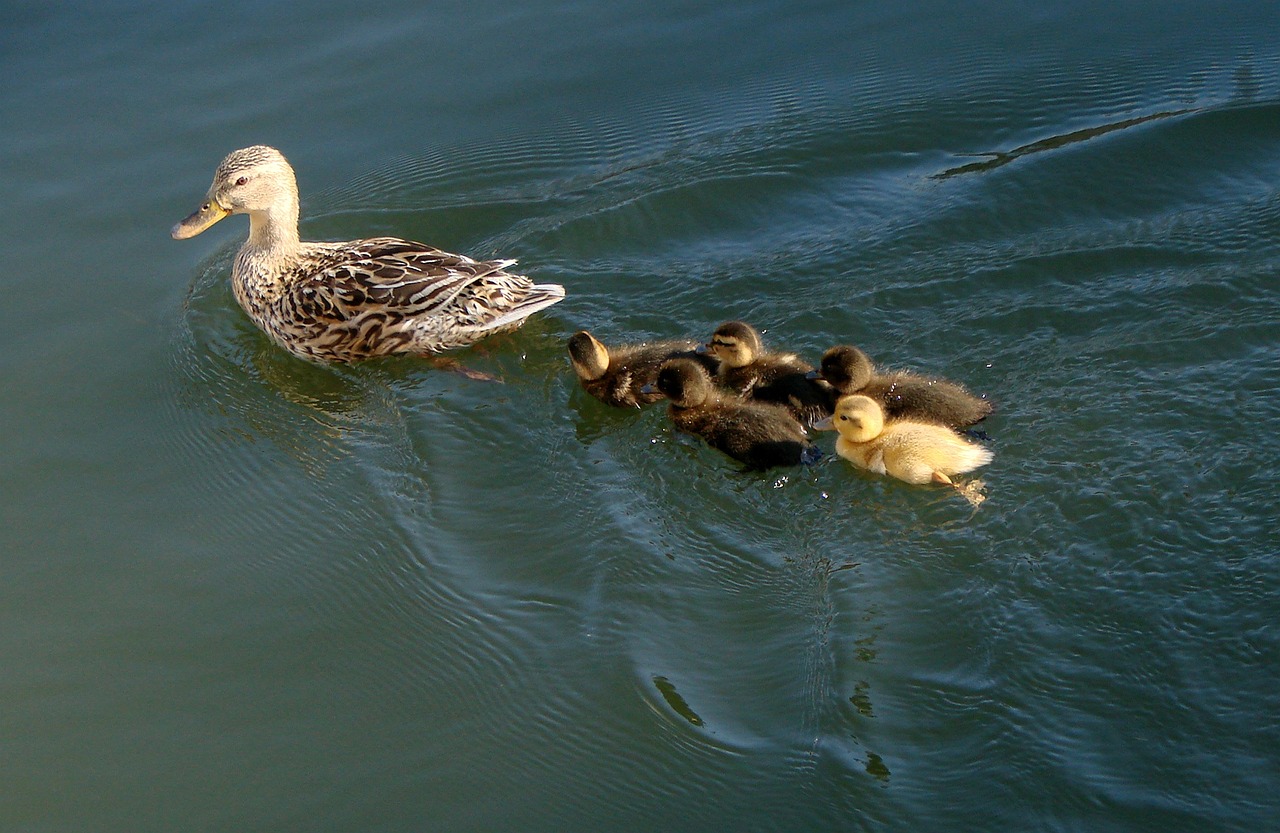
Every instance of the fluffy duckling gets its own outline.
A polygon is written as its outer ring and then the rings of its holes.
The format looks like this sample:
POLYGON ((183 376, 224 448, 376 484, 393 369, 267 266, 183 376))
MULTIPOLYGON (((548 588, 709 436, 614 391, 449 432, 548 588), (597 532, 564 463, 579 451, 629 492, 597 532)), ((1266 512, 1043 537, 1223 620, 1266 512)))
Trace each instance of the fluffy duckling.
POLYGON ((597 399, 611 406, 636 408, 664 399, 663 394, 656 389, 644 394, 642 388, 655 382, 660 367, 667 359, 685 357, 698 361, 710 372, 715 373, 718 364, 712 356, 696 354, 697 342, 692 340, 661 341, 617 346, 610 349, 588 332, 580 330, 568 340, 568 350, 573 368, 584 390, 597 399))
POLYGON ((937 483, 953 486, 952 475, 971 471, 990 462, 994 456, 991 451, 961 437, 950 429, 938 424, 905 420, 885 422, 885 413, 877 401, 865 395, 855 394, 838 399, 833 416, 813 426, 819 430, 837 430, 836 453, 859 467, 876 473, 888 475, 913 484, 937 483))
POLYGON ((723 323, 715 331, 704 349, 719 360, 718 381, 744 398, 778 404, 787 408, 804 426, 831 414, 836 395, 830 385, 819 379, 809 378, 812 367, 794 354, 765 352, 758 331, 740 320, 723 323))
POLYGON ((822 452, 809 442, 804 428, 792 418, 785 409, 775 405, 742 401, 722 395, 715 387, 706 370, 693 359, 675 358, 663 363, 652 387, 670 399, 670 417, 679 430, 697 435, 713 447, 746 465, 750 469, 764 469, 774 466, 816 463, 822 452))
POLYGON ((819 371, 811 374, 811 378, 824 380, 835 390, 837 397, 858 393, 876 400, 889 420, 910 419, 936 423, 954 428, 972 425, 992 413, 992 405, 988 400, 973 395, 962 386, 944 379, 929 378, 902 371, 879 374, 868 356, 857 347, 841 345, 830 348, 822 357, 819 371))

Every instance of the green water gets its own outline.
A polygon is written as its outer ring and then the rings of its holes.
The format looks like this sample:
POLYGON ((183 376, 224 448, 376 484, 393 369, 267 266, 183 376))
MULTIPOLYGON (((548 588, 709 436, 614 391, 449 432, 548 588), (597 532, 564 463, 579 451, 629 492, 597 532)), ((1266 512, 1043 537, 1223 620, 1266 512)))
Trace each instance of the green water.
POLYGON ((0 182, 0 347, 0 829, 7 831, 705 831, 1262 831, 1280 817, 1280 573, 1273 473, 1280 451, 1280 12, 1274 4, 1091 4, 1051 7, 986 1, 974 5, 831 3, 330 4, 8 5, 0 13, 0 182), (993 398, 986 504, 861 474, 832 454, 816 468, 751 474, 670 427, 662 409, 611 411, 576 389, 563 341, 581 327, 612 341, 704 335, 730 317, 755 322, 771 345, 815 359, 831 343, 855 342, 884 364, 943 374, 993 398), (227 281, 243 218, 178 244, 167 229, 197 205, 224 153, 259 141, 281 147, 299 172, 305 238, 400 235, 476 256, 518 257, 524 273, 567 287, 566 301, 460 358, 505 380, 486 385, 403 358, 338 369, 309 366, 272 345, 237 308, 227 281))

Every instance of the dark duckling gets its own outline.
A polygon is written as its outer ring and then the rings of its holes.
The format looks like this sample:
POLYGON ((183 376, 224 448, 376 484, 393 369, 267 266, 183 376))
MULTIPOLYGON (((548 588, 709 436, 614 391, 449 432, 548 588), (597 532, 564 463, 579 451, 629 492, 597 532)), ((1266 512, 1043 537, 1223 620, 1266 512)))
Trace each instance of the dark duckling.
POLYGON ((877 401, 888 420, 908 419, 931 422, 953 428, 959 428, 977 423, 993 412, 992 402, 971 393, 960 385, 943 379, 926 377, 903 371, 879 373, 868 356, 856 346, 840 345, 831 348, 823 355, 819 370, 810 376, 828 382, 839 396, 861 394, 877 401))
POLYGON ((775 466, 791 466, 816 462, 821 456, 821 450, 809 443, 805 429, 792 418, 785 408, 771 404, 744 401, 724 395, 717 390, 706 370, 693 359, 677 358, 663 363, 653 387, 670 399, 670 417, 678 429, 698 436, 714 448, 745 464, 750 469, 764 469, 775 466))
POLYGON ((692 340, 661 341, 617 346, 610 349, 588 332, 580 331, 568 340, 568 350, 573 368, 584 390, 600 401, 611 406, 638 408, 665 398, 660 392, 642 393, 643 386, 654 383, 662 363, 670 358, 685 357, 698 361, 710 372, 715 372, 718 363, 713 356, 696 354, 698 343, 692 340))
POLYGON ((752 326, 740 321, 730 321, 717 328, 704 350, 719 359, 718 382, 744 398, 782 405, 803 425, 809 425, 831 414, 837 396, 831 386, 820 380, 808 377, 813 367, 791 353, 771 353, 764 350, 759 334, 752 326))

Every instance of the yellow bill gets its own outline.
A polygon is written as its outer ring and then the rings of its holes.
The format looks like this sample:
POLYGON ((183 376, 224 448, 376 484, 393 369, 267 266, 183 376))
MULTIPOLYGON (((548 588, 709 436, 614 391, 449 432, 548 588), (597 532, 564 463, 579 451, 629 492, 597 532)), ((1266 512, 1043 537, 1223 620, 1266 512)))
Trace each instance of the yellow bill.
POLYGON ((197 235, 227 216, 229 212, 224 209, 216 202, 212 200, 203 205, 196 211, 173 226, 171 236, 175 239, 186 239, 197 235))

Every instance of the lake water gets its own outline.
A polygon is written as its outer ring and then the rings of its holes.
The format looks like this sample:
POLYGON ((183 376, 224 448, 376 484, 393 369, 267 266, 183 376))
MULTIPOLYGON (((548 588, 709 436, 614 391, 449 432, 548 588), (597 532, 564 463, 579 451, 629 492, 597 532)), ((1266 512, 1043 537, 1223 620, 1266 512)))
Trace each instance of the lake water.
POLYGON ((747 2, 193 3, 6 4, 0 15, 0 181, 0 391, 0 829, 7 831, 1261 831, 1280 818, 1280 552, 1275 471, 1280 452, 1280 4, 747 2), (832 454, 814 468, 751 473, 671 428, 663 409, 610 411, 576 388, 563 342, 582 327, 611 342, 698 335, 733 317, 756 323, 770 345, 815 359, 832 343, 857 343, 883 364, 945 375, 993 398, 985 504, 860 473, 832 454), (279 146, 298 170, 307 239, 399 235, 478 256, 518 257, 524 273, 566 286, 568 300, 459 358, 505 381, 484 384, 404 358, 329 369, 294 360, 251 326, 229 292, 230 260, 248 225, 234 217, 193 241, 170 241, 168 228, 198 205, 223 154, 253 142, 279 146))

